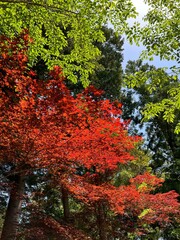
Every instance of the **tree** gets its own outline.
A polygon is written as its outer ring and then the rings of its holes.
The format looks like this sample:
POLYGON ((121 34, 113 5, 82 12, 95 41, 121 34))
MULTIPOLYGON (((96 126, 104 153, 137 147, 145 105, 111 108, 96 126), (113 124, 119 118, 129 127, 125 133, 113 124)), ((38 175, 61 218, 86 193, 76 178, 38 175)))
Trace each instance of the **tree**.
POLYGON ((121 0, 115 1, 89 1, 79 0, 75 2, 71 0, 64 2, 57 0, 49 1, 34 1, 20 0, 16 1, 12 0, 0 0, 1 21, 0 26, 2 34, 13 36, 19 33, 24 29, 28 30, 31 37, 33 37, 33 44, 30 44, 28 53, 30 65, 35 63, 38 58, 43 59, 49 67, 56 65, 63 67, 63 72, 71 81, 76 82, 77 80, 77 75, 80 75, 83 85, 87 86, 89 81, 88 77, 90 73, 92 73, 96 63, 96 59, 100 52, 97 47, 93 46, 95 41, 101 42, 105 40, 103 35, 102 26, 110 22, 118 29, 120 35, 127 27, 126 19, 130 17, 134 17, 136 15, 135 10, 130 0, 122 2, 121 0), (71 47, 70 52, 66 51, 67 47, 69 51, 69 44, 71 47))
MULTIPOLYGON (((129 184, 116 187, 112 184, 112 179, 119 169, 119 164, 126 164, 135 159, 131 153, 136 142, 140 140, 138 136, 129 136, 127 132, 127 124, 121 120, 121 104, 116 101, 112 103, 101 98, 101 92, 92 86, 86 89, 74 98, 64 83, 61 68, 57 66, 48 74, 44 80, 38 79, 35 73, 27 67, 27 51, 29 37, 26 33, 12 40, 1 36, 1 56, 0 61, 1 79, 1 100, 0 104, 1 132, 0 159, 3 172, 9 182, 10 196, 1 238, 8 240, 16 237, 17 233, 24 189, 24 182, 31 175, 37 175, 38 170, 44 171, 46 181, 52 181, 56 187, 61 186, 82 204, 90 206, 97 211, 97 219, 99 223, 99 239, 107 240, 106 225, 106 217, 103 210, 107 208, 119 216, 126 223, 135 223, 133 229, 138 235, 145 224, 159 224, 163 227, 178 217, 179 211, 179 205, 176 199, 178 195, 173 191, 164 194, 159 193, 153 194, 153 191, 164 181, 155 176, 145 172, 129 180, 129 184), (18 44, 24 42, 24 48, 19 50, 18 44)), ((61 233, 65 239, 72 226, 65 227, 59 222, 43 213, 37 224, 40 234, 49 234, 43 226, 49 226, 48 231, 52 230, 61 233)), ((44 212, 38 200, 34 205, 29 192, 24 207, 28 207, 28 202, 32 207, 32 215, 44 212)), ((75 233, 83 236, 76 228, 75 233)))
POLYGON ((100 89, 104 91, 103 97, 104 97, 112 101, 115 100, 120 100, 121 96, 121 92, 123 73, 122 67, 123 55, 123 41, 122 37, 116 34, 113 29, 105 27, 102 28, 103 30, 106 41, 102 43, 95 43, 95 44, 101 52, 101 54, 100 58, 98 62, 99 66, 100 67, 95 69, 95 73, 90 75, 90 80, 91 84, 95 86, 98 89, 100 89))
POLYGON ((128 77, 127 84, 130 88, 129 87, 127 98, 124 99, 125 110, 124 111, 124 117, 133 119, 133 130, 138 126, 144 130, 147 134, 146 139, 146 149, 150 150, 152 155, 153 162, 150 163, 154 171, 166 173, 167 177, 166 178, 167 182, 166 187, 170 189, 172 188, 179 192, 178 176, 179 168, 179 135, 174 133, 179 117, 179 111, 176 111, 174 116, 173 123, 166 122, 171 115, 171 109, 168 108, 168 114, 164 120, 161 115, 154 111, 154 116, 150 119, 146 117, 149 116, 149 112, 146 112, 146 109, 150 108, 150 106, 159 106, 158 110, 160 111, 160 107, 159 103, 169 97, 169 93, 179 85, 178 80, 172 76, 167 74, 164 69, 157 69, 153 66, 147 64, 143 64, 139 59, 138 61, 129 61, 126 68, 126 73, 131 76, 128 77), (139 84, 134 87, 134 90, 130 87, 134 85, 134 81, 138 74, 139 84), (134 94, 138 95, 132 100, 134 94), (144 119, 144 122, 141 121, 144 119))
MULTIPOLYGON (((49 77, 45 85, 43 81, 35 80, 35 74, 26 67, 27 59, 24 53, 27 49, 27 43, 28 37, 25 33, 22 38, 18 38, 11 41, 2 37, 1 46, 2 55, 1 62, 1 93, 2 97, 1 106, 1 157, 2 171, 9 181, 11 190, 9 203, 2 234, 2 239, 10 239, 16 235, 18 220, 24 188, 23 180, 34 171, 40 168, 45 168, 49 160, 48 151, 51 159, 55 159, 59 146, 55 146, 58 140, 62 143, 66 141, 66 130, 65 117, 70 114, 64 111, 61 115, 61 119, 56 118, 56 111, 54 107, 57 98, 62 100, 60 105, 56 104, 58 111, 63 112, 63 109, 69 109, 72 115, 74 111, 70 108, 66 107, 70 102, 74 105, 74 99, 69 96, 66 100, 66 93, 70 94, 63 84, 61 87, 62 81, 58 78, 58 85, 53 85, 56 81, 49 77), (21 41, 25 41, 25 47, 21 51, 17 51, 17 46, 21 41), (65 132, 58 131, 63 126, 65 132), (51 127, 53 119, 55 123, 53 128, 51 127), (54 156, 51 154, 54 148, 54 156), (49 125, 44 125, 46 121, 49 125), (9 48, 6 46, 8 41, 9 48), (51 136, 48 134, 52 131, 51 136), (57 89, 61 89, 60 93, 57 89), (51 102, 48 100, 51 98, 51 102)), ((72 107, 77 110, 76 115, 78 112, 78 108, 72 107)), ((59 161, 61 159, 59 155, 59 161)))
MULTIPOLYGON (((179 11, 180 5, 179 1, 162 1, 146 0, 145 3, 149 4, 149 8, 148 12, 144 18, 145 26, 141 26, 140 23, 136 23, 127 32, 128 38, 132 42, 134 41, 139 43, 141 42, 147 49, 142 53, 141 57, 153 59, 154 55, 158 56, 162 59, 169 60, 173 60, 177 62, 173 68, 172 66, 172 76, 174 79, 178 79, 179 73, 179 69, 178 64, 180 60, 179 51, 179 19, 179 11)), ((179 98, 179 83, 173 89, 168 91, 166 97, 157 103, 147 104, 145 113, 147 118, 149 119, 158 115, 162 118, 169 124, 176 122, 176 126, 174 130, 177 135, 180 131, 180 124, 176 120, 176 112, 179 112, 180 101, 179 98)), ((141 80, 141 76, 137 73, 133 84, 138 85, 141 80)), ((153 74, 157 76, 157 82, 159 82, 158 76, 159 72, 155 73, 155 68, 153 71, 149 71, 149 75, 153 74)), ((155 85, 151 87, 156 87, 156 82, 155 85)))
MULTIPOLYGON (((97 60, 96 67, 94 71, 89 77, 90 83, 98 89, 103 90, 103 94, 102 97, 111 100, 111 101, 116 100, 120 100, 121 95, 122 77, 123 72, 122 68, 123 54, 122 55, 123 47, 123 40, 121 36, 117 35, 113 29, 106 27, 108 26, 103 26, 102 29, 103 33, 105 37, 105 41, 102 43, 96 41, 94 44, 99 50, 101 54, 97 60)), ((72 91, 75 95, 76 94, 82 91, 83 91, 83 86, 81 82, 79 81, 75 84, 74 84, 70 81, 69 80, 66 84, 72 91)))
POLYGON ((146 0, 144 1, 149 7, 147 14, 143 18, 146 24, 144 26, 140 26, 140 24, 136 22, 132 28, 131 26, 131 31, 127 32, 128 35, 131 40, 135 39, 143 44, 146 48, 143 55, 147 57, 147 56, 151 56, 155 55, 160 56, 161 59, 174 60, 179 61, 180 59, 179 52, 178 47, 179 49, 179 34, 180 36, 179 27, 179 12, 180 4, 178 0, 173 1, 169 0, 165 1, 156 0, 158 1, 150 0, 146 0))

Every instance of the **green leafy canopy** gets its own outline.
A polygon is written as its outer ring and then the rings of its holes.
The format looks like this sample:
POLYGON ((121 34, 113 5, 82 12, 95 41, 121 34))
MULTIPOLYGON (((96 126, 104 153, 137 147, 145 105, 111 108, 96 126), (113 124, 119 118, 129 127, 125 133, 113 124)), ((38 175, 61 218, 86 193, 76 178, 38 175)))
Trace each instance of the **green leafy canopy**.
POLYGON ((142 43, 147 49, 142 53, 142 57, 148 57, 152 58, 153 55, 159 56, 162 59, 171 60, 175 60, 180 62, 179 45, 180 27, 179 29, 180 21, 180 0, 143 0, 149 7, 147 14, 145 15, 143 19, 145 22, 144 26, 141 26, 137 21, 131 28, 126 34, 133 39, 138 39, 138 41, 142 43))
MULTIPOLYGON (((180 21, 180 0, 143 0, 149 7, 148 12, 143 19, 146 25, 142 26, 138 23, 135 23, 127 32, 128 37, 132 42, 136 40, 136 41, 141 42, 145 46, 146 50, 142 52, 141 57, 143 59, 147 58, 153 61, 153 56, 155 55, 160 57, 160 59, 171 60, 177 61, 177 64, 180 62, 179 40, 180 32, 180 27, 179 29, 180 21)), ((166 97, 160 100, 156 103, 148 103, 145 108, 143 112, 144 116, 146 120, 158 116, 162 116, 163 119, 169 123, 174 123, 176 118, 175 117, 180 110, 180 90, 179 79, 178 81, 180 70, 178 64, 171 69, 172 73, 170 73, 168 77, 164 70, 162 69, 149 70, 146 74, 141 71, 137 71, 136 73, 131 76, 127 76, 126 81, 127 86, 133 88, 137 87, 143 83, 145 83, 148 91, 150 94, 158 88, 162 89, 163 84, 162 80, 171 83, 171 79, 177 80, 177 84, 170 90, 166 91, 166 97)), ((175 133, 180 133, 180 122, 176 123, 175 133)))

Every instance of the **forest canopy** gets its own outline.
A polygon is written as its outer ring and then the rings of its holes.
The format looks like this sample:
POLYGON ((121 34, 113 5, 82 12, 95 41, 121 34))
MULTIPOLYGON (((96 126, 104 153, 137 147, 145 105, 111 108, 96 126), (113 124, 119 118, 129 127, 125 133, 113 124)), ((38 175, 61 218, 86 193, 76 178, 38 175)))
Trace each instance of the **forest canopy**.
POLYGON ((179 115, 180 105, 179 70, 177 65, 173 67, 169 75, 165 69, 146 64, 140 58, 136 61, 129 61, 124 72, 122 66, 124 33, 130 43, 143 44, 146 49, 140 57, 151 58, 156 55, 162 59, 179 61, 179 1, 163 0, 147 0, 149 9, 144 19, 146 23, 143 27, 136 21, 133 26, 129 26, 128 19, 137 17, 137 12, 131 0, 66 0, 0 0, 0 170, 0 218, 0 225, 2 229, 2 240, 60 239, 64 240, 83 239, 104 240, 125 239, 156 239, 161 238, 175 240, 179 239, 179 218, 180 212, 178 199, 180 191, 179 187, 180 151, 180 130, 179 115), (146 134, 146 141, 141 135, 146 134))

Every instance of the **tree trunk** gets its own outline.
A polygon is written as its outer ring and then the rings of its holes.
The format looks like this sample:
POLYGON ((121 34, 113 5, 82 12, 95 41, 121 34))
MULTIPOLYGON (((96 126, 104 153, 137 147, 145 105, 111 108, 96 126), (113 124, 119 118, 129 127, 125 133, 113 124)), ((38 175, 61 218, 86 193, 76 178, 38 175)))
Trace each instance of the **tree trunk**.
POLYGON ((63 186, 61 191, 62 193, 62 200, 64 215, 64 219, 67 223, 68 222, 70 217, 69 202, 68 193, 67 191, 63 186))
POLYGON ((4 223, 2 231, 1 240, 15 240, 16 238, 18 228, 20 211, 21 211, 22 195, 24 191, 24 178, 21 176, 17 175, 16 177, 15 175, 15 183, 13 188, 11 189, 9 201, 7 209, 4 223))
POLYGON ((99 240, 107 240, 107 236, 106 221, 106 215, 105 210, 103 204, 104 203, 98 203, 97 206, 97 220, 99 232, 99 240))

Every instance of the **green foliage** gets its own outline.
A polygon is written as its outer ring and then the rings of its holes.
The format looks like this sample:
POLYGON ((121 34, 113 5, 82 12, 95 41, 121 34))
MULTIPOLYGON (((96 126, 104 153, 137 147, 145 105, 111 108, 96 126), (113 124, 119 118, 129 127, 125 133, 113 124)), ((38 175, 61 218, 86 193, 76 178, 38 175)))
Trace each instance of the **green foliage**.
POLYGON ((91 83, 98 89, 100 89, 104 91, 103 97, 104 97, 111 100, 120 100, 121 95, 122 79, 122 75, 123 71, 122 68, 123 54, 122 56, 123 48, 123 42, 122 38, 113 31, 113 30, 106 27, 103 27, 102 29, 104 33, 106 40, 104 43, 95 43, 95 44, 101 52, 101 55, 99 60, 98 61, 99 66, 96 67, 94 74, 91 75, 90 78, 91 83))
POLYGON ((141 218, 142 218, 152 210, 150 209, 144 209, 138 217, 141 218))
MULTIPOLYGON (((141 53, 141 58, 148 58, 153 61, 153 55, 159 56, 160 59, 173 60, 180 62, 179 45, 179 40, 180 32, 179 28, 180 22, 180 2, 177 0, 174 1, 170 0, 161 1, 159 0, 145 0, 144 2, 148 4, 149 8, 148 13, 145 15, 144 20, 146 24, 142 27, 137 21, 127 32, 127 37, 130 42, 141 42, 147 49, 141 53)), ((161 116, 163 119, 169 123, 173 123, 176 122, 175 132, 176 134, 180 133, 180 123, 176 121, 176 115, 180 108, 180 89, 178 80, 176 86, 171 86, 174 88, 167 90, 167 95, 164 99, 160 97, 161 101, 155 103, 153 102, 147 104, 143 114, 144 114, 145 119, 150 119, 157 116, 161 116)), ((179 69, 176 65, 172 69, 173 73, 169 77, 163 69, 152 69, 145 73, 141 71, 137 71, 133 76, 128 76, 126 83, 129 87, 137 87, 144 83, 147 87, 149 94, 153 93, 157 88, 162 89, 162 83, 164 87, 166 81, 168 86, 168 81, 177 80, 179 73, 179 69)))
POLYGON ((129 184, 129 179, 134 177, 139 174, 144 173, 142 172, 147 171, 151 172, 151 168, 149 166, 150 156, 147 154, 142 150, 141 149, 141 144, 137 144, 136 148, 134 149, 133 149, 132 153, 135 157, 135 159, 134 161, 130 161, 129 163, 125 165, 123 164, 119 165, 119 168, 120 170, 116 175, 114 179, 114 182, 115 186, 125 185, 129 184))
POLYGON ((127 28, 127 18, 131 17, 135 17, 136 13, 134 8, 130 0, 126 1, 117 0, 119 1, 99 0, 94 1, 88 0, 79 0, 75 1, 71 0, 64 1, 58 0, 46 0, 41 1, 37 0, 32 1, 20 0, 16 1, 10 0, 0 0, 0 6, 1 20, 0 25, 1 33, 12 37, 13 36, 20 33, 24 29, 28 29, 30 35, 33 39, 33 44, 30 44, 29 49, 29 59, 30 65, 34 65, 39 58, 44 60, 50 68, 55 65, 60 65, 63 69, 64 73, 71 81, 75 83, 79 77, 84 86, 87 86, 89 82, 88 77, 93 71, 96 65, 96 59, 100 54, 100 50, 94 45, 94 41, 101 42, 105 40, 103 35, 102 26, 110 22, 121 35, 127 28), (67 53, 66 49, 69 48, 69 44, 71 44, 71 48, 67 53))
POLYGON ((126 70, 126 82, 127 90, 123 97, 124 113, 123 117, 126 119, 132 119, 131 126, 131 131, 135 132, 136 131, 141 132, 145 137, 144 147, 146 151, 151 153, 151 166, 153 171, 163 175, 166 179, 162 190, 167 190, 174 189, 178 192, 180 192, 178 176, 179 176, 180 164, 180 160, 179 156, 180 152, 180 141, 179 134, 176 134, 176 130, 179 123, 180 112, 178 108, 174 109, 173 106, 177 104, 174 98, 178 95, 179 84, 177 76, 167 74, 164 69, 157 69, 153 66, 147 64, 143 64, 141 60, 135 61, 129 61, 126 70), (134 85, 132 90, 132 80, 134 85), (139 78, 136 78, 137 74, 139 78))
MULTIPOLYGON (((89 75, 89 79, 92 85, 96 88, 104 91, 102 97, 111 100, 120 100, 121 98, 121 91, 123 75, 122 65, 123 57, 122 50, 123 52, 123 41, 121 37, 115 33, 113 29, 112 29, 105 26, 101 28, 103 29, 102 30, 106 40, 102 43, 96 42, 94 44, 101 52, 101 56, 97 57, 96 67, 93 73, 89 75)), ((77 84, 73 84, 70 80, 66 83, 73 93, 76 94, 82 91, 83 87, 82 83, 78 80, 77 84)))
POLYGON ((138 89, 143 87, 146 92, 149 96, 153 96, 153 99, 146 103, 145 107, 143 111, 144 120, 146 121, 154 117, 160 116, 169 123, 176 123, 176 126, 174 130, 177 135, 180 131, 180 124, 176 120, 176 116, 180 109, 180 87, 179 83, 178 76, 172 72, 172 74, 167 74, 166 69, 162 68, 155 69, 155 67, 151 67, 146 71, 139 69, 139 71, 135 71, 131 74, 127 73, 124 82, 127 87, 130 88, 138 89))
POLYGON ((133 27, 126 33, 130 39, 138 39, 138 41, 143 43, 146 48, 142 55, 144 57, 151 57, 154 55, 158 55, 161 59, 174 60, 180 61, 179 48, 179 41, 180 31, 179 27, 180 23, 180 4, 179 0, 162 0, 164 1, 158 0, 145 0, 144 2, 148 4, 149 8, 148 12, 144 18, 146 25, 142 27, 136 22, 133 27))

